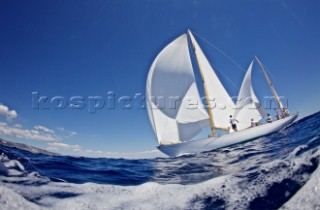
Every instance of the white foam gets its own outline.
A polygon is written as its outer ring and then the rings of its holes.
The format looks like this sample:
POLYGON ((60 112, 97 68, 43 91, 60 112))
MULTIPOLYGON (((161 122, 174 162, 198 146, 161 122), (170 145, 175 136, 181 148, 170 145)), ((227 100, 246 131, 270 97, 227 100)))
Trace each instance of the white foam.
POLYGON ((26 172, 24 167, 19 161, 15 160, 10 160, 3 152, 0 156, 0 174, 3 174, 7 176, 19 176, 25 174, 26 172))
POLYGON ((0 209, 7 210, 11 209, 18 210, 24 210, 26 209, 30 210, 34 210, 41 209, 37 205, 27 200, 20 195, 11 190, 5 187, 1 186, 0 187, 0 209))
MULTIPOLYGON (((203 205, 201 202, 190 203, 190 201, 197 197, 202 198, 210 195, 223 196, 225 193, 222 187, 227 181, 229 186, 233 186, 231 178, 227 176, 213 179, 199 184, 191 185, 179 185, 175 184, 163 185, 151 182, 136 186, 126 186, 104 185, 90 183, 82 184, 54 183, 52 182, 46 185, 38 186, 26 186, 22 187, 17 185, 11 185, 5 184, 6 187, 11 187, 16 191, 32 200, 37 198, 37 202, 41 205, 47 206, 53 209, 139 209, 185 209, 191 206, 199 208, 203 205), (58 193, 69 194, 75 194, 78 196, 63 199, 50 196, 58 193)), ((19 200, 24 200, 22 196, 20 196, 19 200)))
POLYGON ((283 205, 281 209, 288 209, 292 210, 299 209, 312 209, 317 210, 315 209, 320 209, 320 166, 318 166, 317 170, 312 174, 309 180, 292 198, 287 202, 283 205))

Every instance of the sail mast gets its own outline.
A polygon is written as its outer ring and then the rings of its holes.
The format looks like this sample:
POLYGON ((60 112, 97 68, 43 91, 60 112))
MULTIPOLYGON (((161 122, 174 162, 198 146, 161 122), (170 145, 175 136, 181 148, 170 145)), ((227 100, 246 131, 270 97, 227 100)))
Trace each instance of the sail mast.
MULTIPOLYGON (((197 61, 198 67, 201 77, 204 90, 206 100, 208 108, 209 117, 211 132, 211 136, 214 136, 215 133, 214 128, 214 122, 213 118, 212 113, 209 109, 211 108, 211 101, 209 100, 207 88, 204 78, 200 62, 199 61, 198 55, 193 42, 192 39, 190 39, 192 44, 195 55, 197 61)), ((192 33, 191 32, 188 28, 188 33, 192 33)))
POLYGON ((255 58, 257 61, 262 70, 267 81, 270 87, 270 88, 276 99, 279 107, 280 107, 281 112, 284 112, 284 108, 276 91, 274 88, 272 83, 262 65, 262 64, 259 59, 255 56, 255 58))

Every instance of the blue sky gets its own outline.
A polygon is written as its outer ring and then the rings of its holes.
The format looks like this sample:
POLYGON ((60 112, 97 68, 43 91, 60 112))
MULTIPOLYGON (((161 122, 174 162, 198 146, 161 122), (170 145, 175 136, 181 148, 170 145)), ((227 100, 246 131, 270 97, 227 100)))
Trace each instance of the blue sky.
MULTIPOLYGON (((300 112, 300 117, 319 111, 320 45, 320 12, 320 2, 315 0, 269 1, 237 0, 217 1, 201 0, 197 1, 179 0, 174 1, 152 0, 77 1, 63 0, 52 1, 46 0, 1 0, 0 5, 0 81, 2 89, 0 93, 0 136, 6 139, 24 143, 62 153, 94 154, 98 155, 104 152, 130 152, 152 150, 157 144, 145 109, 102 109, 90 114, 87 107, 81 110, 69 109, 32 109, 32 92, 38 92, 40 96, 62 96, 67 99, 73 96, 101 96, 107 98, 109 91, 113 91, 117 96, 133 96, 137 93, 145 94, 145 83, 148 71, 153 60, 164 46, 190 28, 195 34, 197 39, 230 95, 237 95, 244 75, 244 71, 216 50, 210 43, 222 50, 245 70, 255 55, 259 57, 266 67, 279 94, 289 99, 289 109, 300 112)), ((256 67, 253 73, 253 82, 258 96, 271 95, 260 70, 256 67)))

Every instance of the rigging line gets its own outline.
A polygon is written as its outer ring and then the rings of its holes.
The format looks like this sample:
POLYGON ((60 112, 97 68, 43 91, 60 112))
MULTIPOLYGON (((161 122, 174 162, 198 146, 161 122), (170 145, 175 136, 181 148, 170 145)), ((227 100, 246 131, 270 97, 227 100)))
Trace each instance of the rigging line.
MULTIPOLYGON (((223 77, 227 79, 235 89, 236 90, 238 90, 239 86, 240 85, 238 85, 229 78, 231 77, 229 77, 225 74, 215 65, 213 66, 216 71, 220 73, 223 77)), ((204 40, 211 45, 212 44, 208 41, 202 38, 204 40)), ((241 67, 239 64, 240 68, 241 68, 241 67)))
POLYGON ((238 90, 238 87, 240 87, 236 85, 235 82, 234 82, 229 78, 231 77, 229 77, 221 71, 220 71, 218 67, 215 66, 214 69, 217 71, 225 78, 231 83, 236 90, 238 90))
POLYGON ((206 39, 202 37, 198 34, 194 32, 193 33, 195 34, 201 39, 207 43, 212 47, 214 48, 220 53, 228 59, 243 72, 245 72, 245 71, 241 66, 241 65, 234 60, 223 51, 216 46, 212 43, 206 39))
MULTIPOLYGON (((264 68, 264 69, 271 78, 274 79, 274 76, 273 75, 268 69, 265 65, 266 64, 263 64, 264 68)), ((254 57, 257 57, 255 54, 254 57)), ((259 72, 264 73, 262 71, 259 72)), ((262 63, 260 60, 261 64, 262 64, 262 63)))

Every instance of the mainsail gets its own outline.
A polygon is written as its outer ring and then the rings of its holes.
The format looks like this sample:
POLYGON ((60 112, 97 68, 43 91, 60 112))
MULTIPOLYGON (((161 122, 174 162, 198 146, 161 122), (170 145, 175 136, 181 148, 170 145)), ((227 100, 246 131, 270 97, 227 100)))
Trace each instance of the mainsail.
POLYGON ((208 115, 204 108, 197 88, 189 51, 187 35, 183 34, 168 45, 161 51, 154 61, 150 69, 147 80, 146 90, 148 114, 155 133, 157 137, 159 144, 174 144, 190 140, 204 128, 209 125, 208 115))
POLYGON ((194 37, 190 30, 189 33, 196 55, 197 54, 199 65, 201 65, 203 76, 204 82, 207 87, 207 96, 211 102, 211 106, 208 110, 212 113, 215 128, 221 128, 225 129, 230 127, 229 119, 229 115, 233 115, 235 106, 231 98, 220 81, 207 59, 194 37))
POLYGON ((238 97, 236 109, 234 115, 235 117, 239 122, 237 126, 239 130, 241 130, 250 127, 251 123, 251 119, 252 119, 256 122, 260 121, 266 114, 266 112, 261 105, 255 94, 252 86, 251 77, 253 62, 254 61, 252 61, 246 73, 242 83, 238 97))

